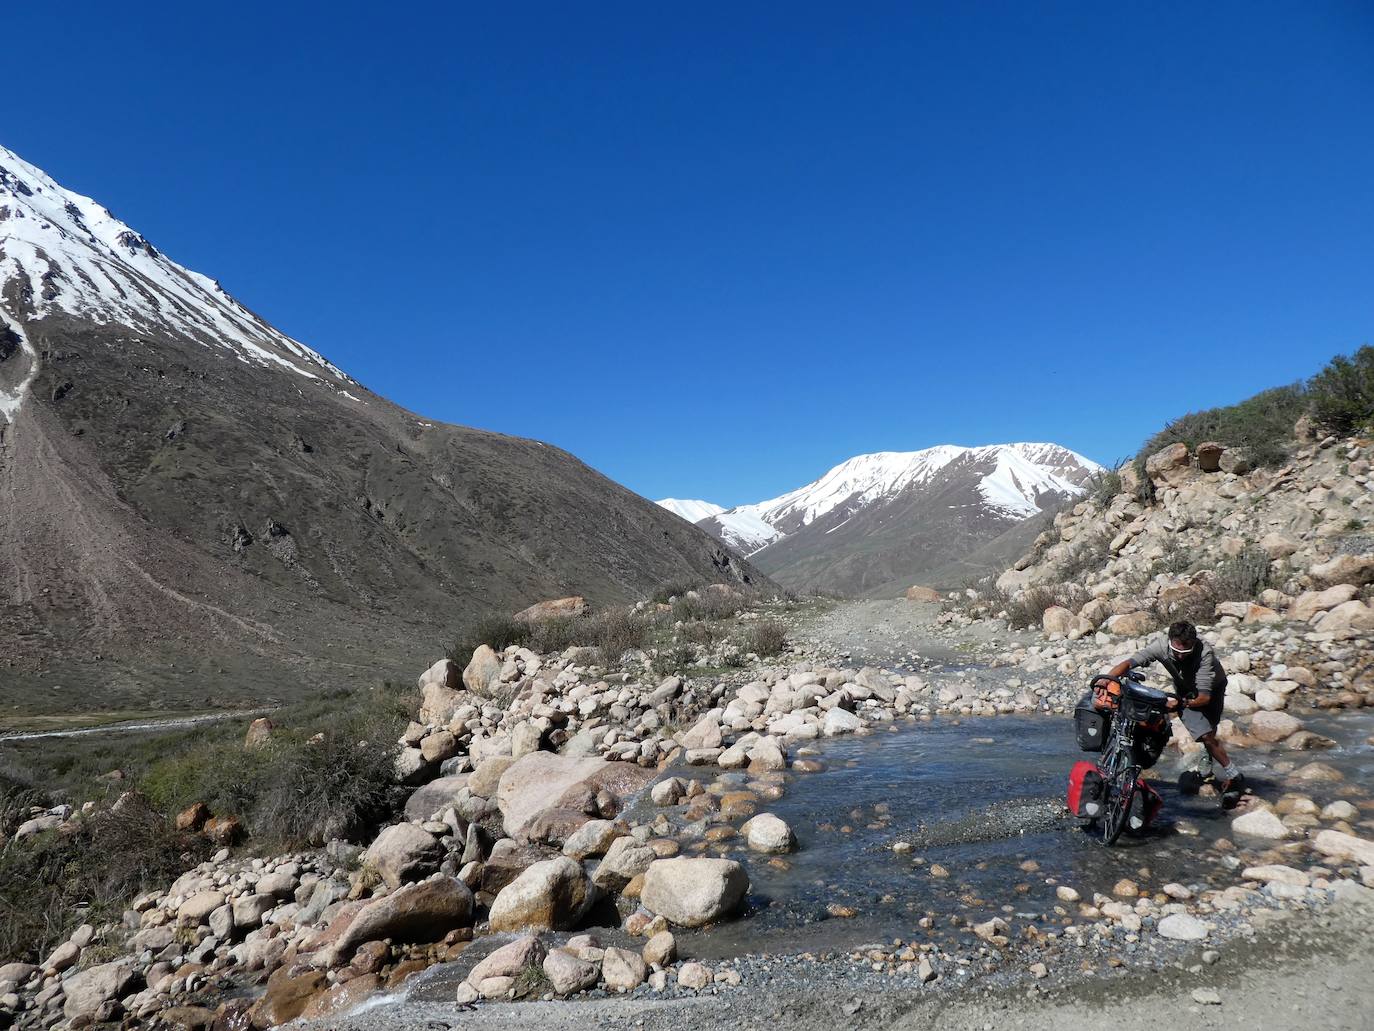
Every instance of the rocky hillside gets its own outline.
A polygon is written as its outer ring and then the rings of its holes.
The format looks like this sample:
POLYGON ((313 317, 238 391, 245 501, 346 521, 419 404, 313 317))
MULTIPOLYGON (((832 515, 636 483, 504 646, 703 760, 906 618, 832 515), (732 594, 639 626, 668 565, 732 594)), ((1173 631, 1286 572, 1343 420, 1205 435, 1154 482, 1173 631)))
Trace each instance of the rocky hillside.
POLYGON ((1086 458, 1053 444, 1020 443, 974 448, 946 445, 915 452, 887 452, 858 456, 835 467, 818 480, 767 502, 741 506, 701 520, 698 524, 750 558, 778 582, 800 589, 817 589, 867 597, 895 597, 914 581, 931 579, 932 572, 964 580, 970 571, 994 568, 973 555, 1040 513, 1077 495, 1100 467, 1086 458), (967 556, 971 565, 958 565, 967 556))
POLYGON ((1178 442, 1151 456, 1140 471, 1131 465, 1121 470, 1119 491, 1104 491, 1058 514, 1030 552, 996 580, 996 590, 983 602, 988 609, 1009 605, 1015 614, 1072 637, 1103 629, 1134 636, 1171 619, 1259 622, 1292 619, 1309 622, 1317 632, 1374 631, 1367 602, 1374 576, 1374 444, 1364 437, 1304 439, 1284 466, 1252 469, 1243 452, 1206 441, 1192 450, 1178 442))
POLYGON ((595 604, 630 600, 669 580, 741 580, 756 574, 713 539, 548 444, 424 420, 365 389, 317 353, 269 326, 204 276, 183 268, 95 202, 65 190, 40 170, 0 148, 0 640, 4 640, 0 706, 25 710, 238 703, 293 695, 343 680, 375 681, 433 651, 457 624, 492 611, 508 613, 544 598, 581 593, 595 604))

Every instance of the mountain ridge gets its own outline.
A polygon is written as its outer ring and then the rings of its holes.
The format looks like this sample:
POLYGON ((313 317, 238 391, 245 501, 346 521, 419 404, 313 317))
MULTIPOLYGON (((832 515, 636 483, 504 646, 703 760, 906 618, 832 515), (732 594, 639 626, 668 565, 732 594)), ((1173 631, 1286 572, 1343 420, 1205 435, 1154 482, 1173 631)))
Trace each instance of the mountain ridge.
POLYGON ((374 682, 435 657, 458 624, 556 596, 583 594, 596 605, 633 601, 669 580, 767 580, 712 538, 551 445, 421 418, 369 391, 312 349, 278 332, 201 275, 182 268, 90 199, 78 198, 7 150, 0 153, 0 636, 6 642, 0 704, 51 707, 228 705, 291 697, 340 681, 374 682))
POLYGON ((961 560, 1057 502, 1078 495, 1089 477, 1102 470, 1097 463, 1060 445, 1042 441, 972 446, 944 444, 907 452, 882 451, 855 456, 838 464, 812 482, 768 500, 734 507, 698 520, 698 524, 787 586, 861 593, 900 591, 902 579, 926 572, 962 568, 961 560), (882 539, 893 552, 883 555, 882 539))

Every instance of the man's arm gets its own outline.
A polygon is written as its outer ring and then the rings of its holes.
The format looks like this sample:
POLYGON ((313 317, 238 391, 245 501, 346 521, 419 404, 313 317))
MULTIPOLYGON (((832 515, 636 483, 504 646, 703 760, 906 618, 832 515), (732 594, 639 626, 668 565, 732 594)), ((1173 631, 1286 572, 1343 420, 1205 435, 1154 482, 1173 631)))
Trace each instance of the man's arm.
POLYGON ((1124 675, 1130 670, 1148 665, 1163 658, 1163 653, 1160 640, 1149 644, 1129 658, 1122 661, 1106 673, 1110 676, 1119 677, 1124 675))

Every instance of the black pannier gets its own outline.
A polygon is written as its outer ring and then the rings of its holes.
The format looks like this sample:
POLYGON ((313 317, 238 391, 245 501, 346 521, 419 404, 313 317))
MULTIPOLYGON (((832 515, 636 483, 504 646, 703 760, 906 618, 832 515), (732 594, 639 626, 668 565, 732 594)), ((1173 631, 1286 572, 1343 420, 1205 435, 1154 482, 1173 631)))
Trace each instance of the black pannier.
POLYGON ((1103 748, 1111 728, 1111 714, 1094 709, 1092 692, 1084 693, 1077 704, 1074 714, 1075 732, 1077 742, 1081 750, 1091 752, 1100 752, 1103 748))
POLYGON ((1136 764, 1145 769, 1153 767, 1158 761, 1165 747, 1172 736, 1172 727, 1167 718, 1159 721, 1161 726, 1154 730, 1144 724, 1138 725, 1134 735, 1133 757, 1136 764))

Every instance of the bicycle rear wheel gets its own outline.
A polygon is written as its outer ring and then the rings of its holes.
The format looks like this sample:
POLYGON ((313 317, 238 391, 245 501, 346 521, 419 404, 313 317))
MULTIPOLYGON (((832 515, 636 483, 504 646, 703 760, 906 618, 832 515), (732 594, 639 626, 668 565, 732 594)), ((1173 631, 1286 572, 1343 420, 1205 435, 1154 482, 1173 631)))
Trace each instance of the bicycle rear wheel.
POLYGON ((1112 778, 1107 787, 1108 794, 1101 823, 1102 841, 1109 846, 1117 841, 1125 827, 1136 789, 1136 768, 1129 768, 1112 778))

